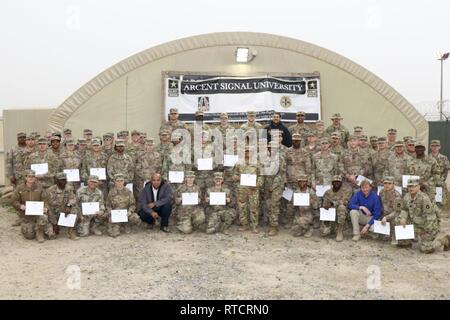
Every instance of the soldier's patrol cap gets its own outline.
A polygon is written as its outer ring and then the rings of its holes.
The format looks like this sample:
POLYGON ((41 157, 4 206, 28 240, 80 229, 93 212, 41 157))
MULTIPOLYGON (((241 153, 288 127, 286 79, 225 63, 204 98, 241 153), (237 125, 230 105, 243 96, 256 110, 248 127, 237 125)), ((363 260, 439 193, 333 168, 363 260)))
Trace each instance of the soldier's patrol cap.
POLYGON ((220 112, 220 119, 228 119, 228 114, 226 112, 222 112, 221 114, 220 112))
POLYGON ((99 139, 93 139, 91 143, 91 145, 101 145, 101 140, 99 139))
POLYGON ((114 180, 116 181, 121 180, 125 180, 125 178, 124 174, 120 173, 118 173, 114 175, 114 180))
POLYGON ((63 133, 68 134, 68 133, 72 133, 72 130, 69 128, 67 128, 63 130, 63 133))
POLYGON ((27 176, 31 176, 35 177, 36 175, 35 171, 33 170, 27 170, 25 171, 26 175, 27 176))
POLYGON ((40 134, 37 132, 31 132, 31 136, 32 135, 36 138, 40 137, 40 134))
POLYGON ((433 146, 433 145, 440 146, 441 144, 440 140, 432 140, 430 145, 433 146))
POLYGON ((256 111, 255 111, 249 110, 251 111, 247 111, 247 115, 256 115, 256 111))
POLYGON ((83 132, 83 134, 93 134, 92 130, 90 129, 84 129, 83 132))
POLYGON ((329 144, 329 140, 327 138, 324 138, 320 139, 320 144, 329 144))
POLYGON ((148 138, 145 140, 147 142, 145 143, 154 144, 154 139, 152 138, 148 138))
POLYGON ((311 132, 308 132, 306 136, 308 137, 315 136, 314 132, 310 131, 311 132))
POLYGON ((67 177, 66 173, 62 172, 57 172, 59 173, 56 173, 55 177, 57 178, 55 179, 62 180, 66 180, 67 178, 67 177))
POLYGON ((331 134, 331 138, 341 138, 340 134, 338 132, 334 132, 331 134))
POLYGON ((394 183, 394 177, 392 176, 384 176, 383 181, 383 182, 387 182, 394 183))
POLYGON ((379 138, 376 136, 371 136, 370 138, 370 142, 374 142, 378 141, 379 138))
POLYGON ((308 176, 304 174, 300 174, 297 179, 297 181, 308 181, 308 176))
POLYGON ((223 179, 223 173, 221 172, 215 172, 214 175, 215 180, 216 178, 220 178, 223 179))
POLYGON ((121 132, 120 130, 120 135, 123 136, 128 136, 129 135, 129 131, 127 130, 122 130, 121 132))
POLYGON ((385 143, 386 141, 386 137, 379 137, 377 141, 377 143, 385 143))
POLYGON ((302 140, 301 135, 298 133, 294 133, 292 136, 292 140, 302 140))
POLYGON ((185 177, 195 177, 195 173, 192 171, 186 171, 185 173, 185 177))
POLYGON ((48 144, 48 142, 46 138, 39 138, 38 140, 38 144, 48 144))
POLYGON ((67 139, 65 142, 66 145, 75 145, 76 144, 74 139, 67 139))
POLYGON ((108 132, 108 133, 103 134, 103 139, 107 139, 108 138, 112 139, 114 137, 114 133, 112 133, 108 132))
POLYGON ((332 182, 337 181, 343 182, 342 181, 342 176, 338 175, 334 175, 332 178, 332 182))
POLYGON ((334 113, 331 118, 332 120, 335 119, 343 119, 340 114, 341 113, 334 113))
POLYGON ((81 138, 79 139, 78 140, 78 144, 83 145, 87 144, 86 139, 82 138, 81 138))
POLYGON ((160 135, 170 135, 170 131, 166 129, 163 129, 160 133, 160 135))
POLYGON ((195 113, 195 116, 199 116, 202 115, 203 116, 204 115, 203 111, 199 110, 198 109, 195 113))
POLYGON ((393 128, 392 128, 388 130, 388 133, 397 133, 397 129, 393 128))
POLYGON ((133 130, 131 133, 132 137, 134 135, 140 135, 140 132, 136 130, 133 130))
POLYGON ((146 138, 147 137, 147 133, 145 132, 140 132, 140 134, 141 136, 146 138))
POLYGON ((178 109, 176 108, 170 108, 169 111, 169 113, 178 113, 178 109))
POLYGON ((303 111, 298 111, 297 110, 296 115, 305 115, 305 112, 303 111))
POLYGON ((411 138, 411 140, 410 138, 407 142, 408 145, 416 145, 416 140, 415 140, 411 138))
POLYGON ((26 136, 26 139, 29 140, 35 140, 35 136, 31 134, 30 134, 26 136))
POLYGON ((360 138, 358 136, 354 135, 350 135, 349 138, 349 140, 357 140, 360 138))
POLYGON ((61 141, 61 138, 60 137, 56 135, 52 135, 50 139, 50 141, 57 140, 57 141, 61 141))
POLYGON ((359 126, 355 126, 354 128, 354 132, 362 132, 363 131, 363 127, 359 126))
POLYGON ((365 135, 363 135, 359 137, 359 140, 362 141, 368 141, 368 137, 365 135))
POLYGON ((407 185, 408 187, 411 186, 415 186, 419 185, 419 179, 413 178, 412 179, 408 179, 407 185))
POLYGON ((404 138, 403 136, 403 141, 405 142, 409 142, 408 141, 413 139, 413 137, 411 136, 405 136, 404 138))
POLYGON ((122 139, 116 139, 115 142, 115 146, 125 146, 125 141, 122 139))
POLYGON ((25 137, 26 139, 26 133, 22 132, 18 132, 20 133, 17 133, 17 138, 21 137, 25 137))
POLYGON ((316 126, 318 124, 324 124, 324 121, 322 120, 317 120, 316 122, 316 126))
POLYGON ((88 179, 88 181, 97 182, 97 184, 99 180, 98 176, 94 175, 90 175, 88 179))
POLYGON ((426 148, 425 144, 421 141, 417 141, 415 145, 415 147, 422 147, 426 148))
POLYGON ((404 147, 404 143, 401 141, 396 141, 394 145, 396 147, 404 147))

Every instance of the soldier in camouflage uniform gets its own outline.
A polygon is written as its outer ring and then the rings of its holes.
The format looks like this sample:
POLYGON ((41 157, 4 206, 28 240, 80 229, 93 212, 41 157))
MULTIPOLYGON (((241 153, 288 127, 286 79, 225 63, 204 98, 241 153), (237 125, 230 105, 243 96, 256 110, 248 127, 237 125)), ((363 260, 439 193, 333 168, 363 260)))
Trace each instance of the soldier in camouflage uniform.
POLYGON ((415 158, 411 158, 407 163, 407 171, 409 175, 414 175, 420 177, 420 183, 421 191, 425 192, 429 197, 433 204, 435 200, 436 189, 436 185, 438 184, 442 185, 442 183, 438 164, 434 158, 430 156, 425 154, 425 146, 422 142, 417 142, 415 147, 416 153, 415 158))
POLYGON ((168 175, 169 159, 171 152, 173 146, 170 139, 171 137, 171 133, 168 129, 164 129, 159 133, 160 143, 160 144, 156 146, 156 150, 155 151, 160 155, 162 162, 162 171, 161 173, 163 177, 167 177, 168 175))
POLYGON ((446 203, 446 196, 448 192, 447 187, 446 181, 450 167, 449 159, 444 155, 440 153, 441 145, 440 140, 431 140, 431 151, 430 156, 434 158, 438 164, 439 168, 439 175, 440 177, 439 182, 436 183, 436 187, 443 187, 443 199, 442 204, 446 203))
MULTIPOLYGON (((212 158, 212 170, 215 171, 218 169, 219 163, 217 160, 218 159, 214 149, 214 144, 210 142, 210 137, 208 131, 203 131, 201 136, 202 142, 199 150, 195 150, 196 145, 192 144, 193 147, 192 154, 194 157, 194 161, 192 167, 196 175, 196 182, 197 186, 201 189, 202 193, 205 193, 207 188, 211 186, 211 176, 213 172, 210 170, 198 170, 198 161, 195 161, 195 158, 198 157, 197 159, 203 159, 212 158)), ((218 158, 223 160, 223 156, 218 158)))
POLYGON ((86 147, 89 151, 91 148, 92 141, 93 135, 93 131, 90 129, 84 129, 83 132, 83 137, 86 141, 86 147))
POLYGON ((214 185, 208 188, 205 195, 206 210, 207 220, 207 224, 206 233, 208 234, 217 233, 220 229, 223 234, 229 235, 229 228, 235 219, 236 217, 236 210, 232 206, 232 198, 230 189, 223 185, 223 173, 217 171, 214 175, 214 185), (225 193, 226 205, 209 205, 211 192, 218 192, 225 193))
POLYGON ((241 125, 240 129, 244 131, 248 135, 251 129, 255 130, 256 137, 259 137, 260 133, 259 130, 262 129, 263 129, 263 127, 260 123, 256 122, 256 112, 254 111, 247 111, 247 122, 241 125))
POLYGON ((331 134, 331 144, 330 148, 331 152, 338 156, 339 159, 341 159, 346 149, 342 146, 340 135, 338 132, 335 132, 331 134))
POLYGON ((235 182, 239 183, 241 178, 241 174, 247 174, 256 175, 257 179, 256 186, 243 186, 239 184, 237 190, 237 196, 240 225, 239 231, 244 231, 249 229, 249 223, 253 233, 259 233, 258 227, 259 219, 259 190, 263 185, 263 178, 260 174, 259 164, 257 160, 250 162, 250 154, 257 151, 252 147, 247 146, 245 150, 245 158, 239 161, 235 168, 233 179, 235 182))
POLYGON ((350 134, 347 128, 341 124, 342 118, 339 113, 336 113, 332 115, 331 119, 333 123, 326 130, 327 133, 331 135, 334 131, 340 134, 341 145, 345 148, 347 147, 347 142, 350 134))
POLYGON ((203 206, 200 203, 202 198, 202 194, 200 188, 194 183, 195 179, 195 175, 193 171, 187 171, 185 174, 185 183, 179 187, 175 197, 176 204, 179 205, 177 215, 178 222, 177 225, 178 230, 186 234, 192 233, 193 229, 200 229, 205 223, 206 219, 203 206), (182 205, 182 193, 198 193, 199 205, 182 205))
POLYGON ((363 132, 363 127, 361 126, 354 126, 353 136, 354 135, 360 137, 365 134, 363 132))
POLYGON ((297 120, 296 124, 293 125, 289 127, 289 131, 291 134, 291 136, 296 133, 300 134, 301 140, 301 147, 305 147, 306 145, 307 139, 307 135, 311 132, 316 130, 311 130, 304 122, 306 113, 302 111, 298 111, 296 114, 296 118, 297 120))
POLYGON ((25 174, 26 178, 25 183, 18 186, 14 191, 11 200, 11 204, 17 211, 19 216, 22 220, 21 227, 21 231, 24 237, 30 240, 36 238, 39 243, 45 242, 44 233, 51 239, 55 237, 52 226, 49 222, 48 217, 48 196, 46 192, 36 180, 35 172, 31 170, 27 170, 25 174), (44 201, 44 215, 25 215, 26 203, 28 201, 44 201))
POLYGON ((408 182, 408 193, 404 196, 403 209, 399 216, 399 225, 404 226, 409 223, 414 225, 415 238, 419 240, 419 247, 421 252, 426 253, 431 253, 441 247, 441 243, 436 238, 440 230, 440 211, 437 206, 432 203, 426 194, 420 191, 420 187, 419 180, 415 179, 410 179, 408 182))
POLYGON ((308 176, 304 174, 300 174, 298 178, 298 184, 293 193, 309 193, 310 202, 309 206, 295 206, 295 211, 293 227, 293 235, 296 237, 300 236, 311 237, 313 233, 313 218, 315 214, 319 207, 318 202, 317 196, 312 188, 308 187, 308 176))
POLYGON ((393 128, 392 128, 388 130, 387 137, 387 145, 388 149, 392 151, 395 149, 397 140, 397 130, 393 128))
POLYGON ((326 191, 323 198, 323 208, 327 209, 332 208, 336 209, 336 222, 326 221, 321 221, 320 232, 323 237, 331 234, 333 228, 336 230, 336 241, 339 242, 343 241, 343 233, 349 212, 347 206, 349 200, 352 195, 352 190, 343 186, 342 179, 341 175, 335 175, 332 179, 332 188, 326 191))
POLYGON ((126 154, 127 154, 132 158, 133 162, 134 163, 135 163, 138 155, 142 150, 142 146, 140 142, 140 135, 139 131, 135 130, 134 129, 131 133, 131 137, 132 139, 131 143, 127 146, 126 150, 126 154))
POLYGON ((376 136, 371 136, 369 140, 370 142, 370 146, 373 151, 375 151, 375 154, 378 150, 378 139, 380 139, 376 136))
POLYGON ((106 160, 108 160, 110 156, 114 153, 114 134, 112 133, 105 133, 103 136, 103 142, 102 151, 106 156, 106 160))
POLYGON ((386 144, 386 137, 380 137, 377 142, 378 147, 378 151, 372 156, 372 163, 374 183, 375 186, 381 186, 383 183, 383 178, 385 173, 388 166, 388 160, 391 154, 386 144))
POLYGON ((222 134, 224 147, 226 147, 226 142, 227 132, 232 138, 232 133, 233 135, 235 129, 228 121, 228 114, 224 112, 220 114, 220 123, 216 128, 222 134))
MULTIPOLYGON (((85 185, 87 185, 87 182, 90 175, 90 170, 93 168, 106 168, 107 164, 108 157, 106 153, 102 152, 100 139, 93 139, 91 145, 91 149, 82 160, 81 178, 85 185)), ((108 190, 109 180, 107 176, 107 180, 100 180, 97 184, 97 188, 101 190, 105 199, 109 191, 108 190)))
POLYGON ((370 177, 372 172, 371 167, 371 161, 369 162, 368 158, 363 155, 358 146, 358 138, 355 136, 349 136, 349 147, 342 156, 343 174, 345 178, 344 184, 346 187, 357 188, 356 180, 357 176, 361 175, 365 177, 370 177))
POLYGON ((76 150, 79 155, 82 159, 85 157, 87 150, 87 144, 85 139, 83 138, 79 139, 78 140, 77 146, 76 150))
MULTIPOLYGON (((79 155, 75 150, 75 141, 72 139, 67 139, 65 149, 60 155, 59 162, 59 171, 63 172, 65 168, 66 169, 79 169, 80 180, 82 175, 82 160, 79 155)), ((76 191, 80 186, 80 182, 71 182, 68 184, 72 184, 76 191)))
POLYGON ((77 227, 78 235, 82 237, 88 236, 91 232, 97 235, 101 235, 102 231, 98 228, 104 223, 105 219, 105 204, 103 195, 100 189, 97 188, 98 180, 97 176, 93 175, 89 176, 87 186, 82 187, 77 190, 77 201, 78 209, 82 214, 80 220, 80 222, 77 227), (96 214, 92 215, 83 215, 82 208, 82 202, 99 202, 99 210, 96 214))
POLYGON ((125 177, 126 183, 132 183, 134 178, 134 169, 135 165, 131 157, 125 153, 125 144, 124 140, 117 139, 115 143, 115 153, 108 158, 107 167, 107 174, 111 182, 108 186, 113 187, 114 176, 118 173, 122 173, 125 177))
POLYGON ((52 151, 54 155, 58 158, 60 157, 62 149, 61 146, 61 138, 57 135, 53 135, 50 139, 50 147, 51 145, 50 151, 52 151))
POLYGON ((405 144, 406 152, 411 158, 415 158, 416 154, 415 152, 416 140, 413 139, 409 139, 405 144))
POLYGON ((131 225, 139 226, 141 223, 141 219, 136 213, 136 204, 135 199, 132 192, 125 187, 125 177, 122 173, 115 174, 115 185, 110 191, 107 197, 106 202, 106 218, 108 222, 108 226, 107 230, 110 237, 116 237, 120 235, 121 229, 120 231, 122 225, 124 230, 127 234, 131 233, 131 225), (128 222, 123 222, 119 223, 113 222, 112 223, 111 210, 127 210, 128 222))
POLYGON ((22 166, 21 160, 21 154, 26 148, 26 134, 22 132, 17 134, 17 142, 19 143, 6 154, 6 175, 12 185, 17 185, 24 181, 23 177, 20 177, 21 172, 24 170, 22 166))
POLYGON ((320 151, 320 145, 317 138, 313 132, 309 132, 308 134, 307 132, 307 143, 305 147, 303 148, 309 156, 310 157, 311 157, 316 153, 320 151))
POLYGON ((367 136, 365 135, 361 135, 359 139, 359 146, 361 150, 366 156, 367 157, 371 159, 376 153, 376 151, 372 149, 373 148, 369 145, 369 141, 367 136))
MULTIPOLYGON (((297 187, 297 183, 298 179, 301 174, 305 174, 308 176, 312 176, 312 165, 310 156, 306 152, 305 150, 301 148, 301 143, 302 139, 300 133, 294 133, 292 137, 293 142, 293 146, 286 151, 286 160, 287 188, 293 190, 297 187)), ((287 228, 291 228, 294 217, 294 207, 291 201, 287 201, 286 206, 287 206, 287 210, 284 222, 287 228)))
POLYGON ((161 158, 160 154, 155 151, 154 139, 147 139, 144 148, 144 150, 139 153, 137 157, 134 177, 133 186, 134 195, 136 200, 144 187, 144 183, 150 180, 153 173, 161 171, 161 158))
POLYGON ((314 129, 312 130, 314 134, 319 140, 323 138, 330 138, 330 134, 325 131, 324 122, 321 120, 317 120, 319 121, 316 121, 314 129))
POLYGON ((394 177, 390 176, 385 176, 383 182, 383 188, 379 194, 381 200, 382 208, 382 218, 380 221, 384 226, 386 222, 390 222, 391 237, 393 246, 397 244, 395 238, 395 222, 400 212, 399 208, 402 208, 402 201, 401 194, 396 191, 394 187, 394 177))
POLYGON ((392 152, 388 159, 387 164, 386 170, 384 175, 389 176, 394 176, 394 184, 398 186, 402 186, 402 175, 408 174, 407 164, 411 157, 406 154, 404 145, 402 141, 396 141, 394 152, 392 152))
POLYGON ((51 186, 54 182, 54 178, 59 166, 59 162, 55 155, 50 151, 48 150, 48 146, 46 138, 40 138, 38 142, 39 144, 37 151, 29 155, 25 168, 30 169, 32 164, 36 164, 47 163, 48 165, 48 172, 43 175, 36 175, 37 180, 42 186, 45 189, 51 186))
MULTIPOLYGON (((68 214, 74 214, 80 217, 76 204, 76 197, 74 189, 72 185, 67 183, 67 178, 65 172, 58 172, 55 178, 56 184, 52 186, 47 189, 48 199, 48 205, 49 209, 48 214, 49 222, 53 225, 53 229, 56 230, 56 233, 59 233, 58 221, 60 213, 64 213, 67 217, 68 214)), ((76 223, 74 227, 63 227, 66 231, 67 237, 72 240, 77 240, 79 239, 76 234, 76 223)))
POLYGON ((161 126, 159 132, 160 133, 164 130, 168 130, 171 134, 174 130, 179 129, 187 129, 187 127, 184 123, 179 120, 179 113, 177 108, 170 108, 169 113, 169 120, 164 122, 161 126))

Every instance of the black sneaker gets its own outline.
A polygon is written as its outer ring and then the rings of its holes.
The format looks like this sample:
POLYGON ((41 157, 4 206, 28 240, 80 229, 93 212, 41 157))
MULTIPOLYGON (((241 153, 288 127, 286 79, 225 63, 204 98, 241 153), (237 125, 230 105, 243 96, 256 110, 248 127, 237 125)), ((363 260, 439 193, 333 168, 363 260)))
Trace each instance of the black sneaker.
POLYGON ((160 230, 166 233, 171 233, 171 232, 167 226, 165 227, 161 227, 160 230))

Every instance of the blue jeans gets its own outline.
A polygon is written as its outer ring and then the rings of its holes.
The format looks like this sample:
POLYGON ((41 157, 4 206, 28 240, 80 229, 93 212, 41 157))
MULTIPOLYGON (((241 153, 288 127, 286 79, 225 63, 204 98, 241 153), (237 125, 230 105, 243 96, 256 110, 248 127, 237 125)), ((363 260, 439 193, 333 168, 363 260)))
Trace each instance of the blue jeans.
MULTIPOLYGON (((169 224, 169 219, 171 212, 172 208, 171 204, 167 204, 160 207, 156 207, 151 210, 155 211, 158 214, 161 219, 161 221, 160 228, 167 227, 169 224)), ((154 224, 155 221, 151 214, 147 213, 142 209, 141 208, 138 212, 139 217, 140 216, 141 220, 149 224, 154 224)))

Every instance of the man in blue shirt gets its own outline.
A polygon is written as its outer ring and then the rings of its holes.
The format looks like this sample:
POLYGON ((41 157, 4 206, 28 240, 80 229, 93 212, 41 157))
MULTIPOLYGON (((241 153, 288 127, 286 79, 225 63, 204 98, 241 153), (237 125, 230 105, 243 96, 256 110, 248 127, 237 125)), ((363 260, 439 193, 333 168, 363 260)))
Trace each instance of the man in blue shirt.
POLYGON ((348 205, 350 211, 350 215, 353 228, 353 241, 359 241, 360 237, 360 234, 366 234, 371 226, 372 226, 375 220, 379 220, 381 216, 381 202, 379 196, 373 191, 369 181, 365 180, 360 184, 361 190, 356 192, 352 197, 348 205), (364 225, 364 228, 360 231, 360 225, 364 225))

